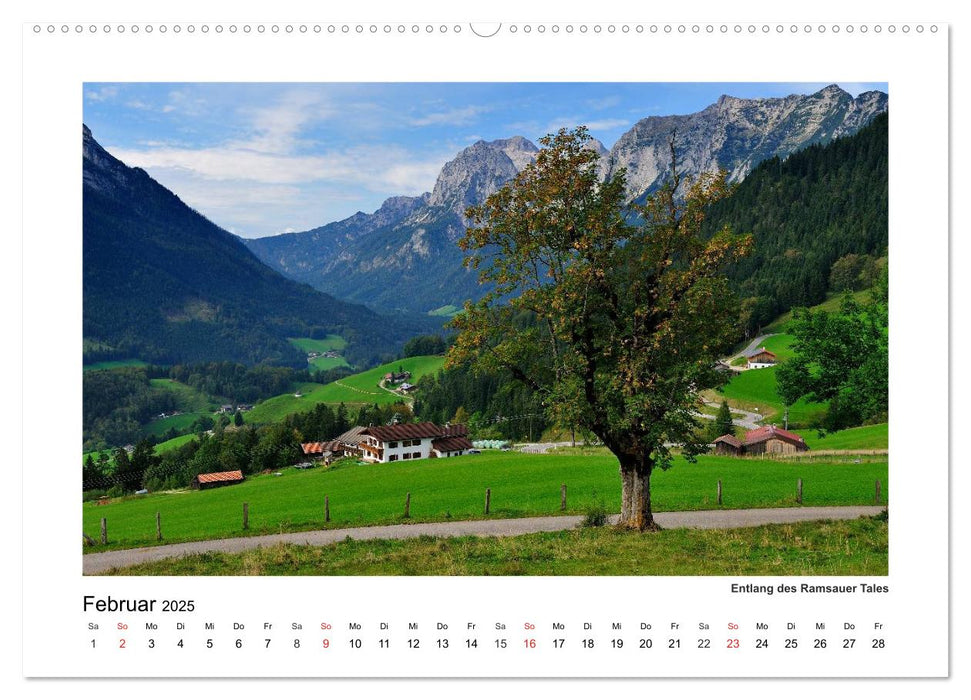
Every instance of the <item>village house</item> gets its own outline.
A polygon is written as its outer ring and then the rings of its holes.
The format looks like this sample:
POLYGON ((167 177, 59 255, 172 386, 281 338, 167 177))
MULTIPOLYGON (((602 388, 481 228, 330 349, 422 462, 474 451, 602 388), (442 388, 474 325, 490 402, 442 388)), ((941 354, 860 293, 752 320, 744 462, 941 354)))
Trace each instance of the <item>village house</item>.
POLYGON ((802 437, 792 432, 770 425, 746 432, 745 436, 741 439, 729 434, 718 437, 714 442, 715 453, 725 455, 793 454, 799 452, 803 452, 809 449, 802 437))
POLYGON ((389 372, 384 375, 384 381, 391 383, 398 383, 410 379, 411 375, 410 371, 403 371, 401 372, 389 372))
POLYGON ((386 463, 417 459, 452 457, 464 454, 473 447, 467 436, 468 432, 465 425, 447 425, 442 427, 430 422, 409 424, 399 424, 387 426, 372 426, 362 429, 360 446, 364 461, 386 463))
POLYGON ((777 356, 763 347, 746 354, 747 360, 747 365, 749 369, 757 369, 770 367, 776 364, 777 360, 777 356))

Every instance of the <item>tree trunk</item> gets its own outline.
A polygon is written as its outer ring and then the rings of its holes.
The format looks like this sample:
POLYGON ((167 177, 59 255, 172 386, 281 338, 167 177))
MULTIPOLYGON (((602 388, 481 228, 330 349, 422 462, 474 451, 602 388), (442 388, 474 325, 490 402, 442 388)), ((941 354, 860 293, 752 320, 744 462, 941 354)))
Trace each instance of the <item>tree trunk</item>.
POLYGON ((625 455, 620 457, 620 471, 622 482, 622 505, 619 526, 628 529, 643 531, 656 531, 661 529, 654 520, 651 506, 650 479, 653 466, 653 461, 647 456, 633 456, 625 455))

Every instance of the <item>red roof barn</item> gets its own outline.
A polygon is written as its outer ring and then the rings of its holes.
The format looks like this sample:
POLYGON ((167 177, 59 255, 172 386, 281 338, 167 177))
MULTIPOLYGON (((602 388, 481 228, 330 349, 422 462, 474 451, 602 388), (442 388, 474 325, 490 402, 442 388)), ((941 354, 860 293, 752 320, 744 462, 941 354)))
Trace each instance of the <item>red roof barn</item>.
POLYGON ((746 432, 745 436, 740 440, 729 434, 721 436, 714 441, 716 454, 789 454, 805 451, 809 449, 802 437, 796 434, 772 425, 768 425, 746 432))
POLYGON ((191 488, 204 489, 235 484, 244 481, 244 476, 240 470, 223 472, 200 474, 195 477, 191 483, 191 488))

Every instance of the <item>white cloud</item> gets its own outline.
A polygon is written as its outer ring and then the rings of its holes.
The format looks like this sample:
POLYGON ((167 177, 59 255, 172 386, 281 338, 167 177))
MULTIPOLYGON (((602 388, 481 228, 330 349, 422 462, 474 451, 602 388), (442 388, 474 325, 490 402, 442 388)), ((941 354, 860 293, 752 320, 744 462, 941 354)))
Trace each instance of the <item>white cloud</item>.
POLYGON ((604 119, 602 120, 596 120, 588 121, 584 124, 592 131, 609 130, 630 125, 630 120, 624 119, 604 119))
POLYGON ((102 86, 96 89, 89 90, 85 92, 85 97, 89 100, 98 102, 112 99, 118 95, 118 90, 117 86, 108 85, 106 86, 102 86))
POLYGON ((439 112, 427 114, 421 117, 410 119, 410 125, 415 126, 445 125, 458 126, 473 124, 479 115, 490 110, 487 106, 471 106, 447 110, 443 112, 439 112))
POLYGON ((505 126, 505 130, 511 133, 527 135, 528 134, 537 134, 543 129, 542 125, 536 120, 528 120, 510 123, 505 126))
POLYGON ((629 125, 631 123, 629 119, 613 119, 609 118, 601 119, 588 119, 578 116, 565 116, 552 119, 544 128, 544 133, 554 133, 562 128, 573 129, 581 125, 585 126, 591 131, 605 131, 629 125))
POLYGON ((549 122, 544 129, 544 133, 556 133, 560 128, 572 129, 581 124, 583 124, 583 120, 575 116, 568 117, 556 117, 549 122))
POLYGON ((241 236, 276 234, 286 228, 305 230, 346 217, 358 209, 373 211, 387 195, 415 195, 431 190, 441 168, 456 152, 452 145, 436 153, 418 155, 404 148, 393 146, 359 146, 313 155, 282 155, 258 152, 234 145, 195 149, 171 145, 128 148, 106 147, 110 152, 128 165, 144 168, 150 175, 219 225, 230 226, 241 236))
POLYGON ((306 92, 295 92, 285 96, 279 103, 267 107, 249 108, 242 110, 243 115, 249 117, 253 136, 247 140, 230 144, 234 147, 270 154, 286 154, 294 152, 300 143, 298 136, 306 126, 324 120, 333 114, 334 110, 326 104, 316 95, 306 92))
POLYGON ((134 149, 107 147, 110 152, 128 165, 140 167, 152 172, 159 170, 190 173, 204 180, 244 182, 279 185, 296 185, 313 182, 350 183, 362 185, 374 191, 391 193, 424 191, 431 188, 441 167, 454 154, 445 152, 428 156, 417 156, 403 148, 384 146, 363 146, 316 155, 281 155, 258 152, 241 143, 218 147, 196 149, 173 147, 134 149))
POLYGON ((619 96, 614 95, 601 98, 590 99, 586 101, 586 104, 593 109, 598 111, 619 105, 621 101, 619 96))

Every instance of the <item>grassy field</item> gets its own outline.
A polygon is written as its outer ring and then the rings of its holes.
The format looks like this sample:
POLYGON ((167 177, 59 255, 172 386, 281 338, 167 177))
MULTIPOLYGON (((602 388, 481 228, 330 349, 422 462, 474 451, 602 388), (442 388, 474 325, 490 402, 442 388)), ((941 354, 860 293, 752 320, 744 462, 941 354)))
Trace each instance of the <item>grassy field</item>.
POLYGON ((308 360, 308 364, 311 369, 317 371, 324 371, 338 367, 351 367, 343 357, 317 357, 312 359, 308 360))
POLYGON ((175 394, 181 414, 151 421, 142 426, 141 433, 142 437, 155 436, 161 436, 171 429, 182 431, 186 430, 199 418, 203 416, 211 416, 218 405, 217 400, 190 386, 168 378, 150 379, 151 386, 164 389, 169 392, 175 394))
POLYGON ((629 533, 610 528, 591 528, 499 538, 421 538, 406 540, 347 541, 324 547, 283 544, 236 554, 208 553, 112 570, 108 575, 215 575, 238 576, 269 575, 489 575, 602 575, 643 576, 666 575, 879 576, 888 574, 888 525, 885 517, 842 521, 825 521, 722 530, 669 530, 651 533, 629 533))
POLYGON ((155 454, 161 454, 181 446, 197 438, 195 434, 188 434, 173 438, 169 440, 156 444, 155 449, 155 454))
POLYGON ((427 312, 431 316, 436 316, 449 318, 453 317, 462 311, 461 307, 449 304, 437 308, 427 312))
POLYGON ((94 363, 83 365, 83 371, 101 370, 112 369, 123 367, 135 367, 148 366, 149 363, 142 360, 134 359, 127 359, 123 360, 105 361, 94 363))
POLYGON ((344 349, 347 344, 346 340, 341 336, 334 334, 330 334, 323 339, 301 338, 288 338, 288 341, 299 349, 305 352, 316 352, 339 351, 344 349))
POLYGON ((784 333, 780 333, 766 338, 761 345, 771 352, 775 353, 779 362, 782 362, 792 357, 794 354, 790 347, 795 340, 795 337, 784 333))
MULTIPOLYGON (((176 448, 189 442, 196 438, 196 434, 186 434, 155 444, 155 454, 162 454, 176 448)), ((82 453, 82 464, 90 454, 96 462, 100 455, 100 451, 82 453)), ((110 457, 113 450, 104 450, 110 457)), ((113 458, 109 464, 114 465, 113 458)))
MULTIPOLYGON (((290 343, 305 352, 318 352, 322 353, 332 351, 338 352, 344 349, 348 343, 342 336, 331 334, 322 339, 302 338, 288 338, 290 343)), ((323 371, 337 367, 350 367, 343 357, 330 358, 326 357, 318 357, 308 361, 309 367, 315 370, 323 371)))
POLYGON ((153 387, 162 388, 176 395, 181 410, 189 412, 212 412, 222 402, 221 398, 213 398, 190 386, 169 378, 159 378, 149 380, 153 387))
POLYGON ((163 435, 171 429, 181 432, 189 429, 192 424, 199 418, 203 416, 212 416, 211 410, 202 412, 191 412, 154 420, 142 426, 141 433, 143 437, 154 436, 158 437, 163 435))
POLYGON ((846 429, 820 437, 817 430, 805 430, 795 431, 803 437, 811 450, 821 450, 888 449, 888 423, 846 429))
MULTIPOLYGON (((560 514, 560 484, 568 485, 568 514, 582 514, 601 504, 614 513, 619 509, 620 482, 616 460, 603 449, 589 456, 539 455, 494 451, 457 458, 371 465, 353 465, 334 469, 282 470, 282 476, 264 475, 249 477, 243 484, 198 492, 172 492, 122 499, 103 506, 83 505, 84 531, 97 534, 100 518, 107 517, 111 549, 155 544, 155 512, 160 512, 166 542, 172 542, 323 528, 324 495, 330 499, 331 528, 401 522, 406 492, 411 494, 411 521, 482 519, 485 488, 491 488, 491 518, 560 514), (241 503, 249 503, 249 531, 241 531, 241 503)), ((796 479, 804 479, 804 505, 873 504, 875 479, 881 480, 886 498, 887 458, 868 458, 856 465, 851 458, 804 462, 701 456, 695 465, 678 458, 672 469, 652 476, 654 508, 658 511, 716 509, 716 482, 723 481, 723 508, 795 506, 796 479)))
MULTIPOLYGON (((784 405, 777 392, 776 383, 776 368, 771 367, 762 369, 741 372, 734 376, 728 384, 716 391, 705 392, 713 400, 719 402, 724 398, 728 400, 730 406, 758 412, 766 416, 767 421, 779 423, 783 419, 784 405)), ((802 427, 809 426, 822 417, 826 410, 826 405, 811 403, 801 400, 789 408, 789 426, 802 427)))
POLYGON ((310 410, 318 403, 357 405, 394 403, 402 401, 401 397, 379 387, 379 383, 385 374, 402 368, 412 373, 411 383, 426 374, 437 372, 445 364, 442 356, 418 356, 395 361, 327 384, 308 383, 298 387, 299 398, 292 393, 269 398, 255 406, 253 410, 243 414, 247 423, 269 423, 281 420, 288 414, 310 410))

